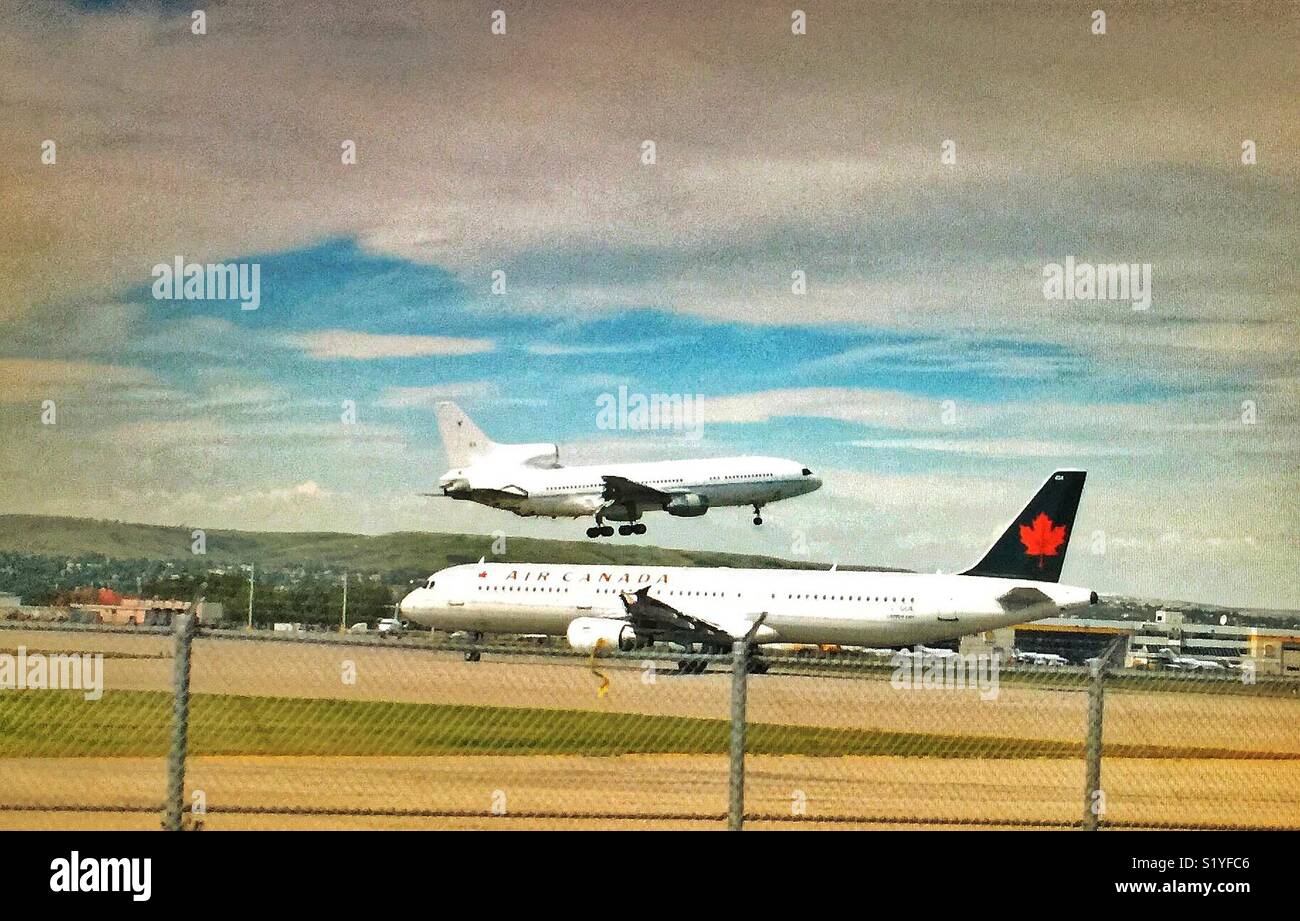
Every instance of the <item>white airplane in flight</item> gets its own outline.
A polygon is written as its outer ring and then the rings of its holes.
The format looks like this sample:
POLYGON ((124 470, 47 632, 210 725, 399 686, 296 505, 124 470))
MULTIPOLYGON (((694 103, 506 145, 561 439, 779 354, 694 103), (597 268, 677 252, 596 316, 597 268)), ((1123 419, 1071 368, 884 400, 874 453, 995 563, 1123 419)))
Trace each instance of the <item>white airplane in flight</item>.
MULTIPOLYGON (((566 635, 572 648, 584 652, 636 649, 657 642, 673 643, 691 652, 718 653, 729 650, 734 639, 746 637, 761 615, 764 619, 751 638, 757 644, 794 643, 900 647, 939 641, 1070 612, 1098 602, 1095 591, 1058 584, 1086 474, 1077 470, 1059 470, 1053 474, 975 566, 957 575, 882 572, 488 563, 450 567, 434 574, 399 603, 404 618, 437 629, 469 632, 477 641, 485 632, 566 635)), ((702 670, 703 663, 688 661, 685 670, 702 670)))
POLYGON ((455 403, 443 402, 435 407, 439 428, 451 468, 437 482, 441 492, 429 495, 472 501, 525 516, 576 518, 594 516, 596 525, 587 529, 588 538, 613 536, 615 530, 606 520, 628 522, 618 527, 619 535, 645 534, 646 526, 639 521, 645 512, 662 511, 677 517, 699 517, 712 507, 753 506, 755 526, 762 524, 761 510, 764 505, 811 492, 821 487, 821 480, 807 467, 791 460, 755 456, 564 467, 559 462, 558 447, 552 443, 500 444, 491 441, 455 403))

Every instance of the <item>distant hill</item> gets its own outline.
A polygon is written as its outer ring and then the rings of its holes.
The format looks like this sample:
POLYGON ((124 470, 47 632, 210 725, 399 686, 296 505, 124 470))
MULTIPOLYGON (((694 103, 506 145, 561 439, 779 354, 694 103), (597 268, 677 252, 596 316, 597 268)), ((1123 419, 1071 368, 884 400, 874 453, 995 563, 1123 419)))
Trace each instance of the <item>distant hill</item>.
MULTIPOLYGON (((588 541, 564 541, 509 537, 505 555, 492 554, 492 537, 483 535, 403 532, 372 536, 327 532, 261 532, 206 529, 206 562, 218 566, 252 562, 262 566, 280 568, 302 566, 351 569, 355 571, 427 573, 446 566, 487 557, 505 561, 583 564, 825 568, 827 564, 759 556, 588 541)), ((95 553, 110 558, 193 562, 191 526, 172 527, 103 520, 31 515, 0 515, 0 551, 68 559, 95 553)), ((845 569, 888 569, 841 566, 845 569)))

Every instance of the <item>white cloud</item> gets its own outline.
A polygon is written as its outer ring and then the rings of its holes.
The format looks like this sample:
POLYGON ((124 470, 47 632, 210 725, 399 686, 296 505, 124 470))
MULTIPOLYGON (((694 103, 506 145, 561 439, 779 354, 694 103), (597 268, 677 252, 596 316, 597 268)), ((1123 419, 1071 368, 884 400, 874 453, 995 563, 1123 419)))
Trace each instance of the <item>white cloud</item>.
POLYGON ((938 426, 942 409, 941 400, 929 400, 900 392, 867 388, 839 387, 777 389, 705 398, 701 414, 705 426, 716 423, 758 423, 781 417, 817 417, 876 426, 903 428, 938 426))
POLYGON ((524 349, 530 353, 541 356, 577 356, 636 353, 654 351, 662 346, 666 340, 641 340, 640 341, 613 343, 602 345, 542 342, 529 344, 524 349))
POLYGON ((0 358, 0 403, 16 403, 42 400, 82 392, 110 393, 121 388, 135 389, 151 387, 158 381, 151 372, 139 369, 98 363, 32 358, 0 358))
POLYGON ((376 405, 387 408, 429 408, 441 401, 469 399, 487 399, 495 397, 498 392, 497 384, 490 381, 467 381, 427 386, 391 387, 386 389, 376 405))
MULTIPOLYGON (((1024 457, 1067 458, 1102 454, 1116 454, 1129 455, 1143 450, 1140 446, 1136 448, 1121 445, 1085 444, 1014 438, 994 439, 964 438, 898 438, 894 439, 863 439, 849 442, 856 447, 879 450, 898 450, 964 454, 988 457, 1024 457)), ((1145 453, 1150 453, 1155 449, 1147 447, 1145 453)))
POLYGON ((390 335, 365 333, 338 329, 293 335, 286 338, 286 343, 305 352, 312 358, 320 360, 344 359, 361 360, 434 356, 455 356, 477 354, 493 351, 495 346, 493 340, 423 335, 390 335))
POLYGON ((306 503, 316 503, 333 497, 334 493, 322 487, 315 480, 308 480, 291 486, 260 490, 222 496, 213 504, 216 511, 242 510, 269 505, 293 508, 306 503))

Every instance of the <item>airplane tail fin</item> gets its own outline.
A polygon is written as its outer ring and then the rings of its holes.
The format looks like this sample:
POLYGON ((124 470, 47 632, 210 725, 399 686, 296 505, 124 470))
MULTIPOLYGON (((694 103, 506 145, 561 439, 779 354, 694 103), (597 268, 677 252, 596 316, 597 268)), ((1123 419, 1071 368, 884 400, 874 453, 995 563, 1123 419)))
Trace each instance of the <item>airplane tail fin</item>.
POLYGON ((437 403, 435 409, 437 422, 449 463, 452 468, 466 467, 489 454, 497 447, 456 403, 447 401, 437 403))
POLYGON ((1053 473, 977 564, 962 574, 966 575, 1011 578, 1058 583, 1072 531, 1087 472, 1081 470, 1063 469, 1053 473))

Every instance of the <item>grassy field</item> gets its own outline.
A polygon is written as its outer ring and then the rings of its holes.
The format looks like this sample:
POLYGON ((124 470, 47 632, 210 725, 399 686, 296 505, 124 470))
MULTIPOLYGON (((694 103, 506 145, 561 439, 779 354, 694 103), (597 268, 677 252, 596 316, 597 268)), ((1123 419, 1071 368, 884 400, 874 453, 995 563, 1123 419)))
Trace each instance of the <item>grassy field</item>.
MULTIPOLYGON (((197 695, 192 698, 189 751, 194 755, 360 756, 718 754, 728 751, 729 727, 727 720, 579 710, 427 704, 360 700, 197 695)), ((165 692, 115 691, 96 701, 85 701, 79 691, 0 694, 0 757, 138 757, 166 755, 170 737, 171 699, 165 692)), ((1047 739, 1008 738, 757 723, 748 730, 748 752, 757 755, 795 755, 815 757, 874 756, 1001 759, 1081 757, 1082 745, 1047 739)), ((1257 758, 1300 760, 1299 753, 1264 753, 1206 748, 1130 744, 1107 746, 1111 758, 1257 758)))

